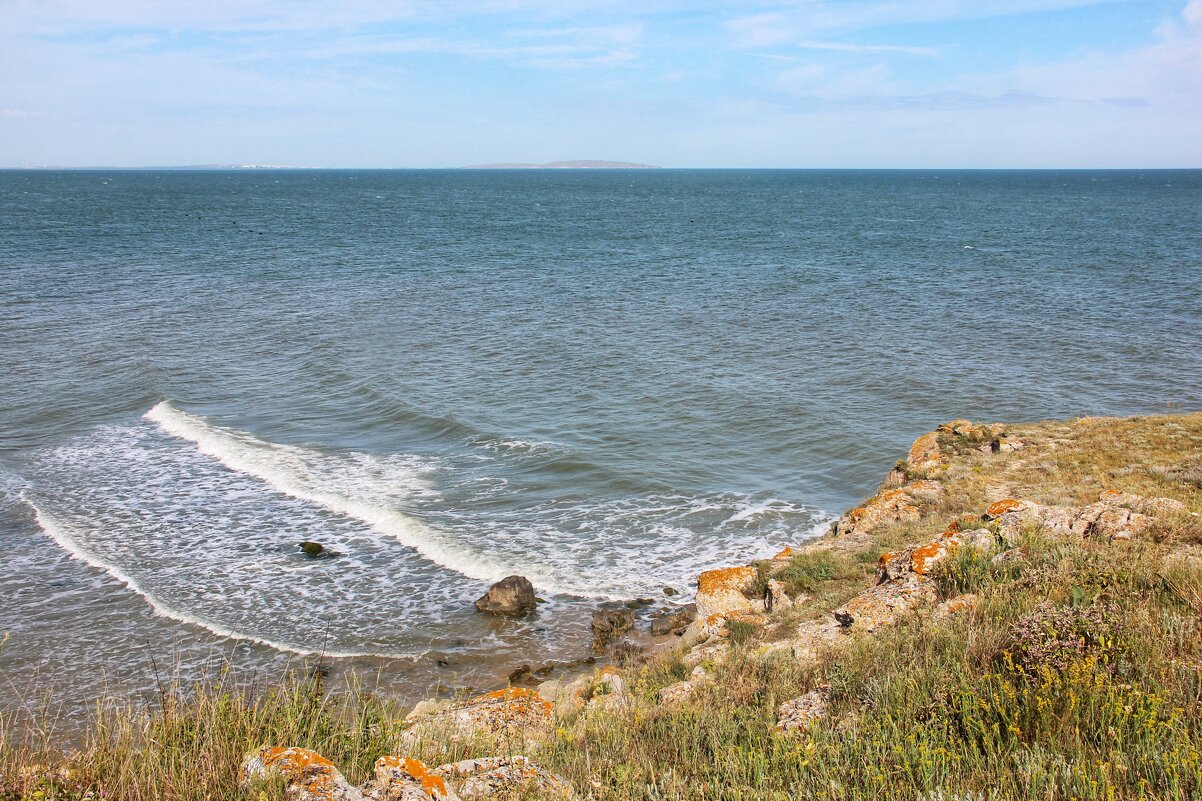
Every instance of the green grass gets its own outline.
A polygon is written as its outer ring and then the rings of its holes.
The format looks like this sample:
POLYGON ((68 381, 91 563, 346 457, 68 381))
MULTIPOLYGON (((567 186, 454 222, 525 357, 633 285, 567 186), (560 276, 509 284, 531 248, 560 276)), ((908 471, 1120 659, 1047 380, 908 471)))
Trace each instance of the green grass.
POLYGON ((37 727, 11 719, 0 723, 0 799, 83 799, 87 798, 128 799, 228 799, 244 797, 237 786, 238 770, 245 754, 265 744, 286 744, 312 748, 338 763, 352 780, 364 781, 375 759, 394 750, 403 710, 376 696, 354 678, 333 692, 312 680, 287 675, 271 688, 237 687, 227 674, 168 694, 150 708, 111 702, 98 703, 79 750, 63 752, 36 734, 37 727))

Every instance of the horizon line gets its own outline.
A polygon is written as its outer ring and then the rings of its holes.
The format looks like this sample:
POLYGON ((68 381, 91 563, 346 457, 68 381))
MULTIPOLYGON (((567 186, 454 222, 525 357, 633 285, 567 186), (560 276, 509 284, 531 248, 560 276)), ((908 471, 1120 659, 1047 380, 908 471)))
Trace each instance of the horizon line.
POLYGON ((661 166, 619 167, 544 167, 436 166, 432 167, 398 166, 372 166, 232 165, 28 165, 0 166, 0 171, 41 172, 72 171, 169 171, 244 172, 355 171, 428 171, 489 172, 640 172, 714 170, 743 171, 1165 171, 1202 170, 1202 166, 956 166, 906 166, 902 167, 858 166, 686 166, 668 167, 661 166))

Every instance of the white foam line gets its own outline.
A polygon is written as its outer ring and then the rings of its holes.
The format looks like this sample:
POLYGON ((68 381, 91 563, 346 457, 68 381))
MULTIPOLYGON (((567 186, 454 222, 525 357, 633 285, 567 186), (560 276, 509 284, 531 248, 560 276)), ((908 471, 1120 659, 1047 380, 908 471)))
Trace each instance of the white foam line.
POLYGON ((175 408, 166 400, 152 407, 144 416, 168 434, 192 442, 200 452, 216 460, 231 470, 258 478, 284 494, 322 507, 330 511, 359 520, 376 530, 392 537, 434 563, 472 579, 491 582, 512 574, 524 575, 545 592, 613 600, 624 597, 562 582, 547 568, 531 563, 505 563, 493 557, 484 558, 445 540, 438 532, 415 519, 396 510, 308 486, 294 474, 269 461, 269 457, 284 457, 301 449, 260 440, 249 434, 213 426, 200 417, 175 408))
POLYGON ((339 659, 370 657, 416 660, 426 655, 428 650, 417 654, 406 653, 350 652, 315 649, 278 642, 234 630, 175 609, 120 569, 100 559, 89 552, 67 533, 64 526, 52 518, 26 497, 22 496, 22 500, 32 509, 37 524, 52 540, 74 558, 106 573, 145 600, 155 615, 202 628, 220 637, 251 642, 280 651, 304 655, 321 655, 325 657, 339 659))

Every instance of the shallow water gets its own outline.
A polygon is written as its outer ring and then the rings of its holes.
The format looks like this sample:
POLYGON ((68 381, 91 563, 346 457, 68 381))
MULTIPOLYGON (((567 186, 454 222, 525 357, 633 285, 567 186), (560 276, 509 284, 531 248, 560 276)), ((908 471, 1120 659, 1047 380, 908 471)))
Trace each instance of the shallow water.
POLYGON ((834 514, 864 496, 916 435, 956 416, 1006 420, 1202 409, 1202 172, 958 172, 672 171, 615 172, 325 171, 313 172, 0 172, 0 483, 0 538, 6 558, 0 666, 9 687, 59 686, 73 700, 109 689, 152 687, 151 660, 192 676, 215 654, 245 670, 270 670, 318 651, 338 665, 377 670, 394 691, 415 698, 436 684, 487 683, 516 663, 578 657, 587 649, 587 613, 599 603, 685 590, 701 568, 758 557, 815 535, 834 514), (547 603, 526 621, 490 620, 471 608, 489 582, 515 572, 530 577, 547 603), (338 555, 313 561, 298 552, 300 540, 318 540, 338 555))

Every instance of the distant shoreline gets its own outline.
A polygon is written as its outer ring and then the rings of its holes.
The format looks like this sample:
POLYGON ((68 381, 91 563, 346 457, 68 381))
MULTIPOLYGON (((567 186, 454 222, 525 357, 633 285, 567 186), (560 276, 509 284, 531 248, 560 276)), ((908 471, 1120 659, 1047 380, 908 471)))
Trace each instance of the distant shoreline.
POLYGON ((578 160, 576 161, 562 161, 543 163, 490 163, 466 166, 460 169, 475 169, 479 170, 490 169, 504 170, 511 169, 542 169, 546 170, 561 169, 663 169, 655 165, 630 162, 621 162, 598 160, 578 160))

